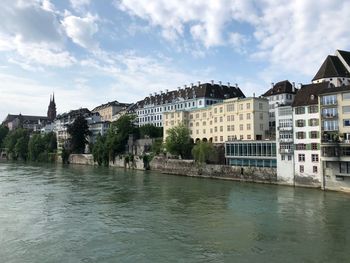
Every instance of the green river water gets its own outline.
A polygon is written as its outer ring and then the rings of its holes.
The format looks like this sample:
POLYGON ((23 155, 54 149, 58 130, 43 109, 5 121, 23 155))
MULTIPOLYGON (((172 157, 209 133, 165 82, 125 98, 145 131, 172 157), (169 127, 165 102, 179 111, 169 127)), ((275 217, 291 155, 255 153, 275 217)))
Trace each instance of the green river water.
POLYGON ((154 172, 130 171, 118 169, 83 166, 28 165, 2 162, 0 166, 0 263, 17 262, 166 262, 350 262, 350 194, 323 192, 319 190, 234 182, 165 175, 154 172))

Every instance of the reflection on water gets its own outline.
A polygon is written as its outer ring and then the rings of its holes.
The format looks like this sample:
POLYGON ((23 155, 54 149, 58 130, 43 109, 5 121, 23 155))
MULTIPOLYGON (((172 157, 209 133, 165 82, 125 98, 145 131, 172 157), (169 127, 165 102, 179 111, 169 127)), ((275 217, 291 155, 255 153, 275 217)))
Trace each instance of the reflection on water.
POLYGON ((1 262, 346 262, 350 244, 350 195, 307 189, 212 180, 163 175, 153 172, 130 171, 84 166, 41 166, 5 163, 0 163, 0 254, 1 262))

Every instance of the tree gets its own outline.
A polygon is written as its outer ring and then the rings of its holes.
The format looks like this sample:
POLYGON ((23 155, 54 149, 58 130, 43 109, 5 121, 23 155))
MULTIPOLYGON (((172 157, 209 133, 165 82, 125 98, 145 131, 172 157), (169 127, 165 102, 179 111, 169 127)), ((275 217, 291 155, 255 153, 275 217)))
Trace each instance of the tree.
POLYGON ((9 131, 8 127, 3 125, 0 125, 0 148, 4 147, 3 146, 3 142, 5 138, 9 131))
POLYGON ((20 128, 13 131, 9 132, 3 142, 4 146, 7 150, 7 155, 14 160, 16 160, 19 158, 25 160, 27 159, 28 152, 29 132, 24 129, 20 128))
POLYGON ((109 162, 109 156, 108 149, 106 143, 106 135, 102 136, 99 134, 98 133, 97 138, 95 143, 93 146, 92 155, 93 153, 94 161, 98 163, 99 166, 103 165, 108 166, 109 162))
POLYGON ((193 147, 192 152, 192 154, 196 162, 200 164, 206 163, 210 160, 213 155, 216 155, 216 152, 212 143, 208 142, 199 142, 193 147))
POLYGON ((172 154, 181 156, 181 158, 189 158, 191 154, 191 152, 193 145, 191 141, 191 139, 189 129, 182 124, 179 125, 172 128, 167 131, 168 135, 166 139, 165 146, 168 152, 172 154))
POLYGON ((163 137, 163 128, 161 127, 157 127, 151 124, 146 124, 146 125, 139 127, 139 130, 140 138, 158 138, 163 137))
POLYGON ((87 138, 90 134, 90 133, 87 121, 85 119, 82 115, 79 115, 71 125, 69 125, 67 130, 70 136, 71 136, 70 141, 71 152, 74 153, 84 153, 85 149, 85 146, 88 142, 87 138))
POLYGON ((51 132, 43 135, 41 134, 33 134, 29 140, 28 147, 28 157, 30 161, 34 161, 45 162, 50 161, 49 155, 56 152, 57 146, 56 136, 55 133, 51 132))
POLYGON ((138 131, 134 123, 136 116, 134 115, 125 115, 121 117, 117 120, 118 121, 112 123, 107 133, 106 144, 108 151, 109 158, 110 160, 114 160, 115 156, 117 155, 125 152, 125 146, 128 140, 129 134, 137 134, 138 131))

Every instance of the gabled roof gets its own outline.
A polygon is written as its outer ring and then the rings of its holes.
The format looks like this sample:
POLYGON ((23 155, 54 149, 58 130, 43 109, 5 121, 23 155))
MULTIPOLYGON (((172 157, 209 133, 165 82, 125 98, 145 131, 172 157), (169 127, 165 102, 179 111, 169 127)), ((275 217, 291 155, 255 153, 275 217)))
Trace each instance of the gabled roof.
POLYGON ((339 58, 337 56, 333 56, 329 55, 325 60, 316 74, 312 80, 312 81, 325 78, 340 77, 350 77, 350 74, 339 58))
POLYGON ((8 114, 6 118, 5 119, 2 124, 8 124, 8 123, 13 121, 13 120, 21 118, 20 119, 24 122, 36 122, 40 120, 48 120, 48 117, 46 116, 40 116, 24 115, 18 114, 20 115, 8 114))
POLYGON ((128 103, 121 103, 116 100, 115 101, 109 102, 98 106, 93 109, 92 112, 107 108, 108 107, 125 107, 125 108, 130 106, 132 104, 128 103))
POLYGON ((335 87, 327 89, 324 89, 320 94, 320 95, 336 93, 349 92, 350 92, 350 85, 342 85, 344 86, 335 87))
POLYGON ((337 50, 338 52, 347 64, 350 68, 350 53, 349 51, 337 50))
POLYGON ((301 87, 296 94, 292 106, 294 107, 312 105, 318 104, 318 95, 322 93, 324 90, 333 88, 335 87, 328 82, 322 82, 320 83, 315 83, 306 85, 302 85, 301 87))
POLYGON ((261 96, 266 97, 268 97, 274 95, 287 93, 292 94, 294 94, 298 91, 295 88, 293 92, 293 86, 288 80, 284 80, 277 83, 265 93, 261 96))
POLYGON ((81 115, 83 116, 87 116, 91 115, 91 112, 86 108, 79 108, 81 109, 73 110, 72 110, 66 113, 61 114, 56 117, 56 119, 68 118, 68 117, 72 118, 76 118, 76 117, 81 115))
POLYGON ((145 105, 150 104, 161 105, 169 103, 173 101, 180 100, 184 100, 196 98, 205 98, 220 99, 237 98, 235 97, 241 98, 245 98, 245 96, 239 87, 233 86, 220 85, 218 84, 205 83, 197 86, 192 86, 177 90, 170 91, 165 93, 150 96, 136 103, 137 108, 143 108, 145 105))

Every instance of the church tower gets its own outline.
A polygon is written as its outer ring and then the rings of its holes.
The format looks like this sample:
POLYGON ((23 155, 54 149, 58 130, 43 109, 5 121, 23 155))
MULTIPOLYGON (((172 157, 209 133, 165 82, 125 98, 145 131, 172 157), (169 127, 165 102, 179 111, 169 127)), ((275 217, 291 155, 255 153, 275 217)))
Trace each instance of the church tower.
POLYGON ((56 117, 56 105, 55 103, 54 92, 51 98, 51 94, 50 97, 50 102, 48 108, 47 116, 50 121, 53 121, 56 117))

